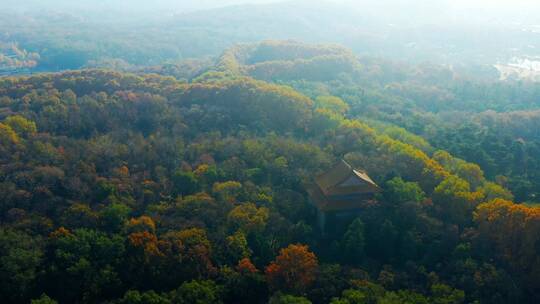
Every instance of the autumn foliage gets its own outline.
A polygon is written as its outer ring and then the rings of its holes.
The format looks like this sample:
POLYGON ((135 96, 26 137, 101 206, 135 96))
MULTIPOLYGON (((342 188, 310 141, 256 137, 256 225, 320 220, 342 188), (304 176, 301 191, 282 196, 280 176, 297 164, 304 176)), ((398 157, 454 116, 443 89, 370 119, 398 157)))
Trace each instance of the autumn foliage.
MULTIPOLYGON (((534 207, 538 182, 540 144, 534 145, 539 114, 478 114, 473 126, 450 131, 437 112, 423 112, 453 107, 451 103, 423 104, 415 101, 426 97, 411 89, 424 89, 398 79, 407 79, 399 68, 389 84, 367 76, 382 77, 395 69, 375 61, 337 71, 356 59, 343 53, 340 47, 319 48, 292 43, 282 47, 271 41, 260 48, 238 47, 223 55, 217 65, 187 81, 156 74, 134 74, 100 70, 68 71, 62 73, 0 78, 0 303, 28 303, 33 299, 66 303, 235 303, 371 303, 538 303, 540 223, 539 207, 534 207), (364 169, 383 190, 375 199, 358 205, 355 212, 327 213, 325 230, 319 224, 318 212, 306 190, 315 177, 343 158, 354 167, 364 169), (491 125, 501 131, 500 124, 515 126, 502 140, 493 135, 491 125), (529 128, 519 128, 519 118, 526 120, 529 128), (248 75, 270 79, 273 83, 252 79, 248 75), (307 51, 311 54, 308 61, 301 55, 307 51), (318 63, 331 64, 318 70, 318 63), (309 70, 319 75, 301 75, 309 70)), ((491 88, 453 82, 443 90, 455 90, 457 105, 468 89, 485 95, 491 88)), ((494 104, 504 110, 504 101, 492 95, 494 104)), ((536 101, 531 84, 522 84, 536 101)), ((414 77, 426 72, 419 67, 414 77)))
POLYGON ((315 278, 318 267, 318 260, 314 253, 309 251, 308 246, 297 244, 295 245, 289 245, 287 248, 281 249, 279 254, 273 262, 265 268, 265 272, 267 279, 273 288, 277 289, 282 288, 288 289, 295 292, 303 292, 312 284, 315 278))
POLYGON ((237 271, 243 274, 253 274, 258 272, 258 269, 253 264, 250 260, 249 258, 244 258, 239 261, 237 266, 236 267, 237 271))
POLYGON ((509 201, 498 199, 479 206, 475 213, 475 220, 478 225, 478 234, 479 242, 488 241, 494 251, 498 253, 499 257, 507 262, 516 272, 525 274, 527 278, 526 282, 533 287, 540 279, 540 258, 539 254, 540 234, 540 208, 515 204, 509 201))

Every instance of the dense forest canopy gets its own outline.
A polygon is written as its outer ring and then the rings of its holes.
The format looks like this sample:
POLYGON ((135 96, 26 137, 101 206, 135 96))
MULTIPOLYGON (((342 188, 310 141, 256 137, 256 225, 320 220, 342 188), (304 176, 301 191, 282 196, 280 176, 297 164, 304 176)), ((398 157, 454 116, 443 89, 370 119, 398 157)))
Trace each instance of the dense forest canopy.
MULTIPOLYGON (((540 83, 526 77, 505 78, 493 64, 517 53, 532 57, 538 35, 497 19, 512 10, 498 12, 487 27, 477 26, 483 17, 467 21, 452 19, 454 5, 431 2, 418 11, 406 1, 389 11, 390 0, 376 5, 346 1, 329 2, 209 1, 174 5, 170 0, 157 1, 155 5, 123 1, 87 3, 58 0, 55 7, 36 1, 5 1, 0 17, 0 180, 0 303, 189 303, 212 304, 241 303, 390 304, 539 303, 540 294, 540 83), (316 178, 343 161, 365 173, 380 190, 373 200, 361 202, 352 213, 327 212, 327 226, 321 226, 321 213, 308 190, 316 178), (435 41, 447 38, 458 44, 442 46, 435 41), (498 32, 471 44, 477 34, 498 32), (403 18, 404 13, 418 15, 415 20, 403 18), (502 41, 513 47, 497 49, 502 41)), ((521 27, 529 25, 530 17, 523 16, 521 27)))

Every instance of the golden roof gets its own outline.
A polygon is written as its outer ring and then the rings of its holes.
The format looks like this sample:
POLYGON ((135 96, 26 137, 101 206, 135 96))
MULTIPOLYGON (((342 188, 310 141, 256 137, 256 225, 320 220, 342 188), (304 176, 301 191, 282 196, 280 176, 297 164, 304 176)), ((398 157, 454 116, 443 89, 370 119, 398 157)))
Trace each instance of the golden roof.
POLYGON ((326 196, 333 195, 342 195, 356 193, 365 193, 380 192, 380 189, 376 183, 363 171, 352 168, 346 161, 342 160, 327 172, 320 175, 315 178, 315 182, 321 190, 326 196))
POLYGON ((319 209, 326 211, 348 210, 360 208, 373 201, 373 194, 380 192, 381 190, 373 180, 363 171, 355 169, 342 159, 341 161, 325 173, 320 175, 315 178, 315 183, 306 189, 312 200, 319 209))

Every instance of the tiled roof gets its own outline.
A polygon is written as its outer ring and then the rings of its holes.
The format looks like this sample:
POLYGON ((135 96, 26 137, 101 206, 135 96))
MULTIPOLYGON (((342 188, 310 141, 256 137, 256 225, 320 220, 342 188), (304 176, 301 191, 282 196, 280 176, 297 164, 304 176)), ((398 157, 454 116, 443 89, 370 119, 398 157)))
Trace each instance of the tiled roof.
POLYGON ((351 193, 366 193, 379 192, 379 188, 375 182, 364 172, 360 170, 356 170, 349 165, 346 161, 342 160, 341 161, 325 173, 316 177, 315 182, 325 195, 341 195, 351 193), (357 179, 357 183, 344 186, 340 185, 351 178, 357 179))
POLYGON ((350 210, 363 207, 367 203, 372 202, 373 194, 380 192, 381 190, 373 180, 363 171, 354 169, 346 162, 342 160, 327 172, 315 178, 315 183, 307 188, 307 190, 314 204, 320 209, 326 211, 350 210))

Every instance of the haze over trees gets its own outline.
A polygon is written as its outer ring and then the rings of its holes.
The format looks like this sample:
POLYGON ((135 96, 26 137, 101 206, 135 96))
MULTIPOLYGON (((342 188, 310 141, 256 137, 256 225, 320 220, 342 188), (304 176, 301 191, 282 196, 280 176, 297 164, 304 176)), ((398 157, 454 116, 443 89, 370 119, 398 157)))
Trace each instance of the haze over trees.
MULTIPOLYGON (((492 48, 485 40, 468 49, 467 43, 433 50, 437 44, 426 38, 422 47, 406 46, 395 36, 417 30, 430 14, 418 12, 419 20, 404 24, 396 13, 352 23, 357 11, 335 18, 344 9, 335 3, 308 5, 304 2, 223 7, 210 1, 175 8, 179 15, 158 21, 143 10, 163 11, 170 3, 162 0, 152 8, 136 5, 119 15, 125 3, 117 0, 103 15, 105 4, 60 1, 44 10, 42 2, 32 1, 19 5, 8 0, 16 14, 0 20, 5 32, 0 33, 0 97, 0 302, 5 303, 370 303, 537 303, 540 299, 540 123, 540 84, 528 79, 501 79, 493 64, 513 51, 492 48), (366 171, 382 190, 372 202, 361 206, 354 217, 333 218, 332 226, 322 230, 307 190, 315 178, 341 160, 366 171), (383 37, 377 24, 387 22, 392 17, 399 26, 383 37), (307 19, 320 15, 323 7, 333 8, 322 19, 307 19), (129 18, 146 15, 136 27, 129 18), (288 14, 276 14, 294 7, 288 14)), ((517 40, 535 43, 533 31, 506 42, 518 48, 517 40)), ((516 30, 503 22, 500 37, 485 38, 494 43, 516 30)), ((383 8, 366 5, 366 16, 383 8)), ((441 7, 429 6, 428 13, 441 7)), ((455 40, 464 38, 459 30, 455 40)))

